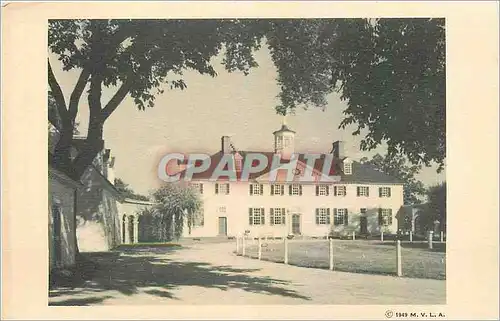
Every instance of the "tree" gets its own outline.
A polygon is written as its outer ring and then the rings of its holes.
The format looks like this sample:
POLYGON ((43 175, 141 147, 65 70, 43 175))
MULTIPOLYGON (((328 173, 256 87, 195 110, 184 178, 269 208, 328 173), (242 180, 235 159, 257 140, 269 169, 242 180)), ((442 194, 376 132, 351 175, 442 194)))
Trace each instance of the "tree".
POLYGON ((179 239, 182 235, 185 223, 190 230, 193 223, 199 214, 202 204, 199 192, 195 189, 183 183, 167 183, 153 193, 153 198, 156 203, 148 212, 159 224, 160 229, 159 238, 162 241, 169 241, 174 238, 179 239))
POLYGON ((446 231, 446 182, 433 186, 428 189, 427 193, 428 201, 427 212, 428 221, 433 223, 436 220, 440 222, 440 228, 442 231, 446 231))
POLYGON ((358 135, 366 131, 360 146, 362 150, 371 150, 386 141, 390 155, 400 154, 405 155, 411 163, 430 165, 432 161, 439 165, 438 172, 443 169, 446 149, 445 106, 446 77, 445 64, 445 19, 418 18, 414 19, 391 19, 333 19, 300 21, 288 20, 277 20, 269 39, 273 59, 278 69, 278 82, 281 87, 279 112, 284 114, 300 106, 326 106, 328 95, 337 91, 348 106, 339 127, 344 128, 352 124, 358 125, 352 135, 358 135))
POLYGON ((425 195, 426 190, 422 182, 418 181, 415 176, 421 169, 421 165, 409 165, 406 159, 401 156, 392 156, 388 154, 384 157, 377 153, 370 161, 365 157, 361 159, 361 163, 371 165, 376 169, 404 182, 403 188, 404 194, 404 205, 419 204, 423 201, 418 197, 425 195))
MULTIPOLYGON (((241 32, 243 27, 236 22, 219 20, 96 20, 50 20, 49 25, 49 49, 58 56, 64 70, 79 69, 80 75, 71 93, 70 100, 66 102, 61 88, 53 72, 51 63, 48 58, 48 80, 60 120, 60 138, 56 147, 54 163, 75 178, 79 178, 103 146, 102 136, 104 123, 116 109, 127 95, 131 96, 139 109, 143 110, 147 107, 153 107, 156 94, 163 93, 163 85, 166 84, 173 88, 185 89, 186 85, 182 78, 182 72, 188 68, 213 77, 217 74, 211 64, 211 58, 219 54, 224 43, 227 47, 225 63, 229 71, 240 70, 245 72, 257 63, 245 51, 260 47, 260 37, 247 35, 241 32), (90 113, 87 136, 83 146, 74 160, 70 156, 70 149, 76 117, 79 111, 80 99, 86 87, 90 113), (117 87, 116 94, 105 104, 101 99, 102 87, 117 87), (240 36, 228 36, 233 33, 240 36)), ((49 121, 55 121, 49 117, 49 121)))
POLYGON ((259 20, 246 19, 212 20, 50 20, 49 25, 49 49, 59 57, 65 70, 79 69, 80 75, 67 104, 49 62, 48 75, 49 85, 61 119, 61 136, 56 148, 55 163, 78 178, 102 147, 102 134, 104 123, 129 94, 140 110, 154 106, 155 95, 163 92, 163 84, 182 89, 187 87, 181 76, 184 70, 192 69, 212 77, 216 75, 210 60, 225 48, 223 63, 228 71, 240 70, 246 73, 258 65, 253 56, 254 51, 259 49, 265 38, 278 72, 277 81, 281 89, 277 113, 292 113, 297 106, 314 106, 325 107, 328 95, 337 90, 348 104, 340 129, 355 122, 359 127, 353 134, 358 136, 363 128, 369 130, 359 147, 364 150, 371 150, 386 140, 391 154, 402 153, 414 164, 429 164, 433 160, 443 167, 445 154, 445 38, 444 19, 281 19, 259 20), (86 142, 74 161, 69 156, 69 148, 80 99, 88 87, 89 125, 86 142), (105 104, 101 100, 102 86, 118 88, 111 100, 105 104))
POLYGON ((132 188, 121 179, 120 178, 116 178, 114 182, 115 184, 115 188, 125 197, 138 200, 147 201, 149 200, 149 197, 139 194, 135 193, 132 188))

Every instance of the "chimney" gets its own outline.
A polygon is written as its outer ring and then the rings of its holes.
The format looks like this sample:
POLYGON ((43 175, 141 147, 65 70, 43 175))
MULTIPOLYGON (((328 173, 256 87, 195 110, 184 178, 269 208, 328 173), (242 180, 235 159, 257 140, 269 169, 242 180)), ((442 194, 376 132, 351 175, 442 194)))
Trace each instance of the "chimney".
POLYGON ((226 154, 229 153, 231 153, 231 144, 230 137, 228 136, 222 136, 221 141, 221 151, 226 154))
POLYGON ((333 147, 332 151, 335 158, 339 158, 342 159, 346 157, 344 149, 344 142, 342 141, 336 141, 333 143, 333 147))

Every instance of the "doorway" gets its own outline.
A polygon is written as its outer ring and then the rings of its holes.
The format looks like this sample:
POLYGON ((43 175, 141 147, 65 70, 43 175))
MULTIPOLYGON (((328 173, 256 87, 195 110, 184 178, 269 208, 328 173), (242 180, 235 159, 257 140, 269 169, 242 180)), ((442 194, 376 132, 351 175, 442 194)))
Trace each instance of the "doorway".
POLYGON ((221 236, 227 236, 227 217, 219 217, 218 226, 218 235, 221 236))
POLYGON ((292 234, 296 235, 300 235, 301 233, 300 218, 300 214, 292 214, 292 234))
POLYGON ((367 217, 365 216, 361 216, 360 219, 360 234, 366 234, 368 233, 367 222, 367 217))

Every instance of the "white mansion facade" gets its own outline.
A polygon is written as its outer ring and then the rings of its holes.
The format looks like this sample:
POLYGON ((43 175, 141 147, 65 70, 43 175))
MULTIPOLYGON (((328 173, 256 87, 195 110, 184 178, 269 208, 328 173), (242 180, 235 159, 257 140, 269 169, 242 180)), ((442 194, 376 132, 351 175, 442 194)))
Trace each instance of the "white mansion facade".
MULTIPOLYGON (((251 174, 248 181, 209 180, 216 165, 225 154, 232 153, 236 161, 236 167, 238 171, 238 161, 245 160, 245 156, 250 153, 262 153, 270 160, 277 152, 286 158, 294 152, 295 133, 284 124, 282 128, 274 133, 274 152, 260 152, 238 151, 234 149, 229 137, 223 136, 221 150, 211 156, 211 167, 206 172, 193 175, 191 184, 199 189, 203 202, 203 208, 193 227, 189 229, 184 229, 186 237, 235 236, 246 232, 253 236, 283 237, 288 235, 325 236, 330 233, 349 234, 359 234, 396 233, 398 225, 396 217, 403 204, 403 183, 369 166, 352 160, 344 154, 343 141, 334 142, 332 169, 341 180, 328 182, 316 180, 307 182, 296 180, 287 182, 278 173, 276 181, 271 182, 268 178, 272 171, 270 163, 262 172, 251 174)), ((310 169, 301 154, 298 161, 295 173, 298 179, 306 170, 312 170, 314 176, 321 176, 324 154, 310 169)))

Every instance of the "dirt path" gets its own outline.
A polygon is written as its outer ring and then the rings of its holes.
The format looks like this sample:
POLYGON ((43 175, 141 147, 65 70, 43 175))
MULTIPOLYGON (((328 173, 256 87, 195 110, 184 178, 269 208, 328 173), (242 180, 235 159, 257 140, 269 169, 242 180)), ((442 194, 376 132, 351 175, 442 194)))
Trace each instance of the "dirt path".
POLYGON ((159 304, 445 304, 445 281, 347 273, 297 267, 237 257, 231 254, 234 249, 234 244, 230 243, 220 244, 193 244, 180 249, 156 249, 145 251, 138 251, 107 253, 94 256, 101 266, 94 278, 77 289, 59 289, 51 291, 49 301, 50 305, 136 305, 159 304))

